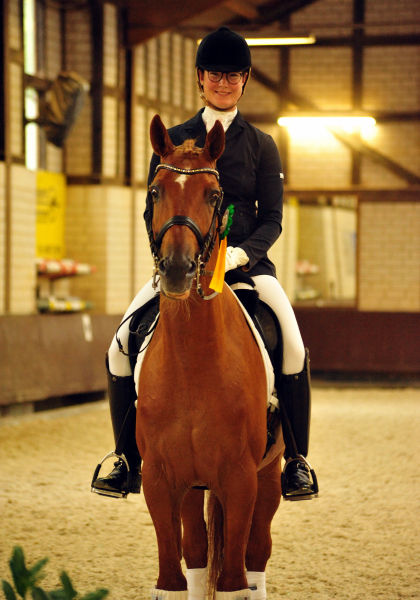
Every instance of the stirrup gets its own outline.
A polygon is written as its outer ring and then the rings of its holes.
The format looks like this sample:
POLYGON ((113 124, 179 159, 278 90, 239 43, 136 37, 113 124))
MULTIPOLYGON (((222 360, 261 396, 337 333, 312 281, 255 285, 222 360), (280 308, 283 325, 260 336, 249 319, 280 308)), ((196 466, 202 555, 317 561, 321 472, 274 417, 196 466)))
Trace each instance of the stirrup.
POLYGON ((113 451, 108 453, 97 466, 94 473, 91 486, 91 491, 100 495, 117 498, 127 498, 129 491, 130 468, 127 460, 124 454, 119 455, 113 451), (127 468, 127 477, 122 489, 121 492, 116 492, 110 491, 99 488, 94 487, 94 484, 97 479, 102 466, 106 459, 115 457, 124 462, 127 468))
POLYGON ((308 461, 304 456, 299 454, 294 458, 288 458, 285 464, 283 471, 281 475, 281 482, 282 494, 285 501, 293 501, 308 500, 319 497, 318 496, 319 489, 318 486, 317 478, 315 473, 308 461), (291 462, 301 462, 305 463, 309 470, 310 475, 311 475, 313 491, 309 491, 306 493, 298 494, 296 495, 286 494, 285 490, 286 488, 286 470, 288 466, 291 462))

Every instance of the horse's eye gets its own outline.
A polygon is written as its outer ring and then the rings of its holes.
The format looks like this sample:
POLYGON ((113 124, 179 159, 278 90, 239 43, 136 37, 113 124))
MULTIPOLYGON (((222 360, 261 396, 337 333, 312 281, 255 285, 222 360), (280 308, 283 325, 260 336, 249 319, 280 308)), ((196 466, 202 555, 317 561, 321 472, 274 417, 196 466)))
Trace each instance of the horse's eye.
POLYGON ((159 195, 157 188, 153 186, 150 186, 149 188, 149 192, 152 198, 153 202, 157 202, 159 195))
POLYGON ((212 193, 210 197, 210 203, 213 205, 215 205, 219 199, 220 197, 220 193, 217 191, 216 191, 212 193))

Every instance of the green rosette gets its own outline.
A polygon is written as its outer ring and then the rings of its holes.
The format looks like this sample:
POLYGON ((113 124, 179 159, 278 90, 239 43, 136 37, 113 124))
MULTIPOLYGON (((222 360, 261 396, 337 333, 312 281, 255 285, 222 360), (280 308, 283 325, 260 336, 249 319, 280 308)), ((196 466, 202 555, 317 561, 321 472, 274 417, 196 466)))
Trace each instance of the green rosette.
POLYGON ((223 240, 229 233, 232 225, 234 212, 234 206, 232 203, 226 210, 223 216, 222 220, 222 224, 220 232, 220 240, 223 240))

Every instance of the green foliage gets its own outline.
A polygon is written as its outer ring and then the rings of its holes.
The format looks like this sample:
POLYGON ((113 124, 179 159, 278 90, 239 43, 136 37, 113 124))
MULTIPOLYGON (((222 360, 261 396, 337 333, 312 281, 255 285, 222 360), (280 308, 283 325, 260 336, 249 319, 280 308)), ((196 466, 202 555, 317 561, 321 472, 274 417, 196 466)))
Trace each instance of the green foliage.
POLYGON ((75 590, 67 573, 63 571, 60 576, 62 587, 58 589, 48 592, 44 591, 38 584, 44 578, 43 569, 49 558, 40 559, 35 565, 28 569, 26 565, 23 550, 19 547, 15 547, 9 563, 15 589, 6 581, 2 580, 2 587, 6 600, 18 600, 15 592, 24 600, 29 590, 33 600, 101 600, 107 596, 109 590, 103 589, 98 589, 82 596, 75 590))

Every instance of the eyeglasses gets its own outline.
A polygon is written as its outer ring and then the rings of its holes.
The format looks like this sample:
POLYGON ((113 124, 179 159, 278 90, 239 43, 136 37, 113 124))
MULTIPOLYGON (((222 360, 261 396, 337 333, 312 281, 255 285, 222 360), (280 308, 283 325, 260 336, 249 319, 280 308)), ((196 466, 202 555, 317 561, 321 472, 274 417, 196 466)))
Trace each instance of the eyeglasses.
POLYGON ((220 82, 224 74, 226 74, 226 78, 228 82, 233 85, 238 84, 241 80, 243 76, 243 72, 231 72, 227 73, 212 71, 208 71, 208 76, 210 81, 214 83, 220 82))

